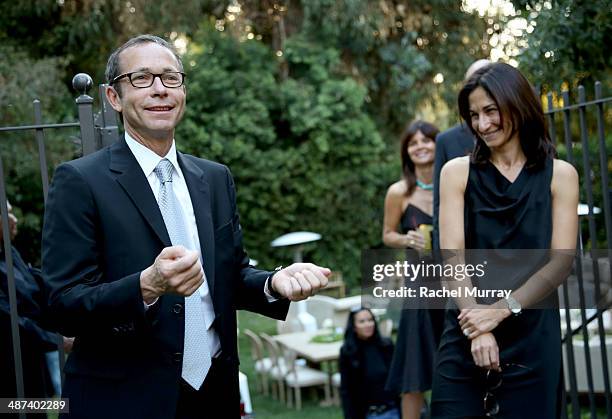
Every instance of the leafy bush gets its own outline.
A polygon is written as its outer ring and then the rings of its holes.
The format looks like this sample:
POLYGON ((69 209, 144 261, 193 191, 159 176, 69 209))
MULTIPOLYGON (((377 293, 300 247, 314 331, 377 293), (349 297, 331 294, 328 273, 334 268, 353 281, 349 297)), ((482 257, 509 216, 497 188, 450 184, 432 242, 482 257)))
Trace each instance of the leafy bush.
MULTIPOLYGON (((0 122, 0 126, 28 125, 34 123, 32 99, 40 98, 43 122, 48 123, 65 122, 69 115, 75 112, 76 108, 68 90, 61 81, 64 74, 64 63, 62 59, 52 58, 35 60, 25 53, 6 45, 0 45, 0 122)), ((38 155, 39 154, 34 131, 10 131, 0 133, 0 155, 2 159, 7 190, 7 197, 11 202, 19 219, 19 233, 15 243, 28 262, 39 264, 40 257, 40 236, 42 228, 42 217, 44 210, 43 193, 38 155)), ((47 161, 50 177, 56 164, 62 161, 72 158, 74 150, 70 137, 75 131, 63 129, 58 131, 45 130, 45 138, 47 161)))
POLYGON ((245 230, 245 244, 251 256, 267 268, 291 261, 290 252, 270 249, 270 241, 281 234, 304 230, 321 233, 324 239, 307 249, 306 258, 342 271, 353 285, 358 280, 361 249, 379 242, 384 190, 393 174, 388 152, 370 117, 364 111, 365 89, 350 78, 334 72, 340 60, 337 52, 295 37, 287 41, 284 58, 289 67, 289 76, 284 80, 271 50, 256 40, 240 42, 207 26, 195 37, 191 51, 185 58, 188 75, 188 104, 185 117, 176 133, 179 149, 226 164, 231 168, 236 181, 238 204, 245 230))
MULTIPOLYGON (((604 214, 604 192, 601 179, 601 174, 599 144, 599 138, 594 135, 590 135, 588 143, 590 172, 589 176, 593 194, 593 200, 594 206, 599 207, 601 211, 600 215, 595 215, 597 237, 597 241, 594 245, 589 237, 588 217, 581 217, 581 229, 585 248, 597 248, 602 249, 609 248, 610 244, 606 244, 606 238, 604 214)), ((580 181, 580 203, 588 203, 587 191, 584 186, 585 178, 583 158, 583 147, 581 142, 573 142, 571 150, 574 165, 579 173, 580 181)), ((605 150, 607 166, 605 167, 608 177, 612 169, 612 160, 607 150, 612 150, 612 136, 608 135, 605 139, 605 150)), ((557 147, 558 154, 561 159, 568 160, 567 148, 565 144, 559 143, 557 147)))

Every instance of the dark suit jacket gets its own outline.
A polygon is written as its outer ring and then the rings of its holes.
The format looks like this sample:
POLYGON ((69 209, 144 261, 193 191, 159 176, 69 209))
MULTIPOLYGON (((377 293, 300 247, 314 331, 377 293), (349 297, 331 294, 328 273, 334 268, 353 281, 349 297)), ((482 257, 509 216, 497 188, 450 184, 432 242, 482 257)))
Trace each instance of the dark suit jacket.
POLYGON ((465 156, 471 153, 474 147, 474 136, 466 124, 458 124, 439 134, 436 139, 436 147, 433 178, 434 182, 433 213, 433 249, 440 249, 439 234, 439 198, 440 172, 445 163, 455 158, 465 156))
MULTIPOLYGON (((38 270, 29 266, 25 263, 16 249, 11 246, 16 293, 21 352, 25 397, 47 397, 52 395, 53 391, 46 363, 45 352, 57 350, 57 335, 42 328, 40 322, 42 315, 41 307, 44 303, 41 288, 41 279, 38 270)), ((8 294, 8 283, 7 266, 4 252, 0 252, 0 372, 0 397, 17 397, 10 316, 10 306, 8 294)))
MULTIPOLYGON (((140 272, 150 265, 163 248, 172 245, 160 211, 144 173, 123 139, 98 152, 58 166, 49 192, 45 215, 43 238, 43 273, 49 296, 49 310, 54 326, 66 336, 76 336, 75 346, 66 363, 64 395, 70 398, 71 418, 173 418, 177 401, 181 371, 184 331, 184 297, 165 295, 145 313, 139 282, 140 272)), ((203 258, 203 266, 209 286, 216 316, 214 327, 219 336, 222 352, 220 357, 236 375, 235 385, 238 386, 238 367, 236 309, 246 309, 280 319, 286 317, 289 301, 268 302, 264 293, 264 284, 270 273, 251 268, 242 244, 242 233, 236 208, 234 182, 226 166, 178 152, 178 160, 185 177, 194 209, 203 258)))

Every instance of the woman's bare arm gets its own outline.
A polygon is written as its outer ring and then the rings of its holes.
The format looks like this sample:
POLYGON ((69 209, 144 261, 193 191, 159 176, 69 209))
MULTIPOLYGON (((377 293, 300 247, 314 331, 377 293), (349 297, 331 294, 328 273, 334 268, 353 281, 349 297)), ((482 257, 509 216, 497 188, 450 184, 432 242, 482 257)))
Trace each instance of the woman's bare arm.
POLYGON ((550 260, 527 281, 519 288, 511 294, 524 308, 533 306, 557 289, 566 279, 570 272, 575 253, 578 228, 578 219, 577 210, 579 195, 578 174, 573 166, 563 160, 555 160, 551 185, 552 203, 552 231, 550 260))
MULTIPOLYGON (((465 265, 465 256, 464 252, 465 246, 464 217, 464 198, 469 172, 469 157, 461 157, 452 160, 445 164, 441 171, 440 178, 440 203, 439 218, 441 251, 444 264, 465 265)), ((460 281, 454 278, 446 278, 446 281, 442 280, 443 285, 451 289, 455 289, 459 287, 472 288, 471 278, 466 278, 460 281)), ((473 297, 466 297, 464 292, 462 298, 455 298, 455 302, 460 309, 470 307, 477 304, 473 297)))
POLYGON ((404 181, 400 181, 390 186, 386 194, 384 210, 383 231, 382 239, 385 245, 392 248, 410 248, 420 249, 424 248, 425 243, 423 235, 420 232, 412 230, 405 234, 399 233, 398 229, 403 212, 405 209, 405 202, 406 198, 404 181))

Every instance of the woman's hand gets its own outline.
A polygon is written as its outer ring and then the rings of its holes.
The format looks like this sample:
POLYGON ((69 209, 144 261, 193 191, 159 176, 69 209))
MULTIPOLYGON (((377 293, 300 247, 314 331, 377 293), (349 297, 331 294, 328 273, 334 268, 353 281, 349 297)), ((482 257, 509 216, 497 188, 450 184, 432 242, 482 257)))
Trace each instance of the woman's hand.
POLYGON ((489 369, 500 370, 499 353, 499 348, 493 333, 488 332, 478 336, 471 341, 471 351, 475 364, 479 367, 489 369))
POLYGON ((426 243, 425 238, 422 233, 416 230, 411 230, 404 236, 405 240, 405 247, 413 248, 414 249, 421 250, 425 248, 426 243))
POLYGON ((509 308, 497 308, 493 306, 479 305, 474 306, 474 307, 462 309, 458 317, 459 323, 464 335, 468 338, 472 340, 480 336, 485 333, 490 332, 494 329, 507 317, 511 314, 509 308))

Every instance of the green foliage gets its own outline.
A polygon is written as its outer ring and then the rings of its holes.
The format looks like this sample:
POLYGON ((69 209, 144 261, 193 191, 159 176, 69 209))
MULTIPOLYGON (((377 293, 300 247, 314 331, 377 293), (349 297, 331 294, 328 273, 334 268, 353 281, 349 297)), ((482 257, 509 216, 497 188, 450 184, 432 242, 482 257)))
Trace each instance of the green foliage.
MULTIPOLYGON (((73 102, 67 89, 61 82, 64 71, 64 60, 49 58, 35 61, 26 54, 6 45, 0 45, 0 126, 34 124, 32 99, 40 97, 43 122, 52 123, 62 122, 66 120, 70 111, 74 109, 73 102)), ((38 156, 39 154, 33 131, 0 132, 0 155, 2 159, 7 188, 7 195, 14 207, 19 220, 19 234, 17 238, 17 245, 29 262, 38 263, 40 255, 40 233, 42 225, 43 203, 43 194, 38 156)), ((70 133, 65 130, 54 132, 46 130, 46 142, 47 164, 52 168, 58 163, 72 157, 74 150, 73 144, 69 140, 70 133)))
POLYGON ((522 15, 535 25, 534 32, 524 35, 528 43, 528 48, 524 50, 520 58, 520 66, 530 74, 532 79, 543 83, 546 90, 557 90, 563 82, 567 83, 567 87, 572 88, 579 84, 585 84, 590 90, 594 81, 598 80, 608 85, 612 80, 609 75, 612 64, 612 57, 607 49, 612 39, 612 2, 608 0, 558 0, 550 2, 515 0, 515 4, 522 9, 522 15))
POLYGON ((291 77, 282 80, 271 51, 259 41, 240 42, 207 26, 196 36, 191 53, 185 58, 189 71, 188 97, 190 102, 177 134, 179 149, 227 164, 232 170, 237 184, 239 208, 246 234, 245 241, 251 256, 262 262, 262 266, 272 267, 291 260, 288 252, 281 253, 270 248, 269 241, 282 234, 303 229, 323 234, 323 240, 307 252, 306 258, 342 271, 354 282, 358 280, 361 249, 377 242, 380 232, 382 198, 388 177, 385 146, 372 121, 364 111, 365 89, 350 78, 336 74, 334 70, 338 62, 338 54, 331 49, 322 48, 298 37, 287 41, 285 58, 289 64, 291 77))
MULTIPOLYGON (((477 59, 485 57, 488 52, 488 46, 482 46, 480 40, 484 25, 483 21, 477 16, 461 12, 461 2, 443 0, 429 1, 372 2, 365 0, 313 0, 302 3, 304 13, 302 34, 316 43, 336 48, 341 54, 345 73, 349 74, 367 88, 367 111, 376 122, 379 130, 388 143, 393 143, 408 121, 423 115, 422 107, 426 105, 441 106, 454 110, 458 87, 469 64, 477 59), (438 86, 431 81, 437 73, 441 73, 446 81, 438 86)), ((444 127, 456 123, 453 112, 448 121, 444 115, 437 115, 440 119, 433 122, 444 127)))
MULTIPOLYGON (((595 135, 588 135, 588 156, 590 168, 589 179, 591 185, 593 196, 593 205, 600 208, 602 211, 601 215, 595 217, 597 235, 596 244, 588 238, 588 230, 587 217, 581 217, 581 226, 585 248, 591 248, 604 249, 610 247, 606 243, 605 223, 603 218, 604 204, 603 189, 601 178, 602 170, 600 161, 599 138, 595 135)), ((580 180, 580 202, 587 204, 588 200, 587 190, 585 184, 586 179, 584 169, 584 149, 581 142, 573 142, 571 149, 571 158, 568 154, 567 146, 561 143, 557 145, 557 149, 559 158, 572 162, 578 171, 580 180)), ((608 151, 612 149, 612 136, 608 135, 605 139, 605 143, 603 153, 605 157, 604 161, 608 164, 602 169, 609 175, 612 170, 612 157, 608 151)))
POLYGON ((32 59, 28 54, 9 45, 0 45, 0 110, 0 124, 3 126, 33 121, 32 100, 45 97, 41 104, 43 115, 52 115, 60 117, 64 117, 67 110, 70 106, 70 95, 67 88, 60 82, 64 74, 65 60, 58 58, 32 59))
MULTIPOLYGON (((488 56, 487 22, 476 14, 465 13, 457 0, 294 0, 283 2, 268 0, 192 0, 180 2, 160 0, 153 3, 142 0, 43 0, 39 1, 0 2, 0 124, 9 126, 32 121, 31 99, 41 97, 45 122, 73 120, 74 106, 69 88, 73 74, 85 70, 101 83, 107 57, 114 48, 133 35, 148 32, 174 39, 180 35, 192 40, 185 61, 188 77, 188 108, 176 136, 183 150, 228 164, 235 173, 248 250, 268 268, 290 259, 290 253, 270 250, 269 241, 281 234, 302 229, 321 233, 324 240, 308 248, 306 257, 345 272, 345 277, 354 283, 358 277, 359 251, 380 242, 384 189, 400 174, 396 138, 407 122, 416 117, 426 118, 444 128, 456 122, 456 94, 466 68, 474 60, 488 56), (438 72, 445 78, 441 85, 431 82, 438 72), (204 18, 204 28, 195 35, 204 18)), ((579 81, 599 79, 609 84, 610 55, 605 49, 611 36, 610 0, 554 0, 548 9, 544 0, 512 0, 527 19, 537 24, 520 59, 532 81, 555 87, 565 80, 570 87, 579 81)), ((22 237, 36 259, 42 207, 36 147, 31 132, 20 134, 2 134, 0 145, 14 205, 22 208, 22 237)), ((72 155, 71 133, 46 131, 50 167, 72 155)))
POLYGON ((26 51, 32 58, 63 57, 67 62, 68 74, 64 82, 68 84, 73 75, 79 72, 85 72, 91 75, 95 80, 102 81, 107 58, 114 49, 131 37, 141 33, 152 33, 167 37, 181 33, 188 34, 196 29, 204 15, 222 16, 229 0, 184 0, 179 3, 173 0, 158 0, 154 2, 143 0, 68 0, 62 1, 52 0, 0 1, 0 42, 13 44, 26 51))

